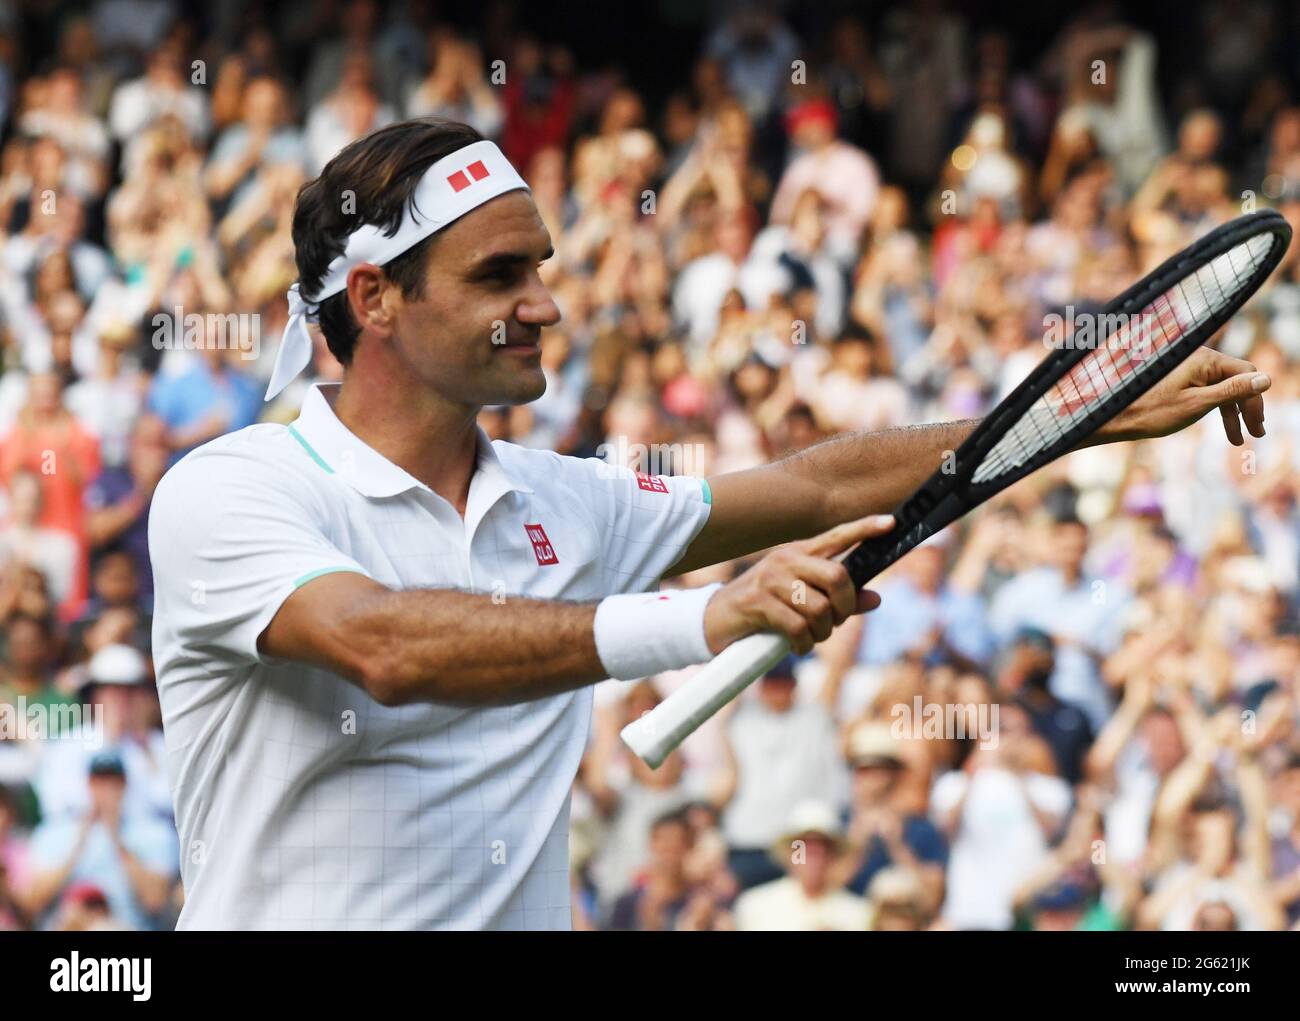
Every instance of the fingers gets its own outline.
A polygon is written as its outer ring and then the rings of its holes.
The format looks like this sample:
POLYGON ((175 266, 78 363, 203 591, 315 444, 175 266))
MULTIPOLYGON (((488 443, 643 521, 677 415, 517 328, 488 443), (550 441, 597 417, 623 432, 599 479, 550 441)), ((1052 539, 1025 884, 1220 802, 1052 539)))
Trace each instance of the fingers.
POLYGON ((1228 440, 1235 446, 1240 446, 1244 443, 1239 416, 1238 405, 1234 400, 1218 406, 1228 440))
POLYGON ((705 630, 710 649, 716 653, 734 640, 759 631, 776 631, 788 639, 793 650, 802 654, 830 636, 834 628, 852 616, 876 608, 881 598, 874 592, 859 592, 843 563, 831 558, 872 535, 884 534, 894 525, 891 516, 877 517, 845 524, 807 542, 793 543, 775 550, 721 591, 709 604, 705 617, 705 630))
POLYGON ((832 557, 844 552, 863 540, 888 533, 894 526, 893 515, 872 515, 839 525, 813 538, 792 545, 813 556, 832 557))
POLYGON ((1240 445, 1245 441, 1239 425, 1243 419, 1251 436, 1260 437, 1265 436, 1264 415, 1264 403, 1261 394, 1271 386, 1271 380, 1266 374, 1260 373, 1251 368, 1205 388, 1205 396, 1211 405, 1219 407, 1229 440, 1235 445, 1240 445))

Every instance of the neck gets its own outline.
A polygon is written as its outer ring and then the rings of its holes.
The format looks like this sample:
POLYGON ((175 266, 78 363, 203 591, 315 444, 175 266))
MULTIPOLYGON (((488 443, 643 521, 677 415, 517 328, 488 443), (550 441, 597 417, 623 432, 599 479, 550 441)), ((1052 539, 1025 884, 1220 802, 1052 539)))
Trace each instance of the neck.
POLYGON ((401 376, 393 373, 382 380, 371 380, 354 365, 348 370, 333 407, 338 418, 354 435, 453 505, 463 517, 477 456, 477 408, 451 403, 415 381, 391 382, 401 376))

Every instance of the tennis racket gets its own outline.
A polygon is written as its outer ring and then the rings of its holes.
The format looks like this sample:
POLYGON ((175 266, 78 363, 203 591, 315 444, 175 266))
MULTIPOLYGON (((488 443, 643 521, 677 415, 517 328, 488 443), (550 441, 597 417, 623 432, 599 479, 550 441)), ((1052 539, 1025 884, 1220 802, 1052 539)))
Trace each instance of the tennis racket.
MULTIPOLYGON (((867 539, 842 560, 859 588, 934 533, 1025 476, 1066 453, 1150 389, 1211 336, 1243 305, 1277 266, 1289 245, 1292 231, 1285 219, 1273 210, 1246 215, 1220 226, 1171 258, 1106 305, 1095 317, 1096 326, 1088 343, 1060 345, 987 416, 950 459, 895 511, 896 526, 888 535, 867 539)), ((733 643, 657 707, 623 729, 622 740, 649 765, 656 768, 683 739, 791 651, 786 639, 774 633, 758 633, 733 643)))

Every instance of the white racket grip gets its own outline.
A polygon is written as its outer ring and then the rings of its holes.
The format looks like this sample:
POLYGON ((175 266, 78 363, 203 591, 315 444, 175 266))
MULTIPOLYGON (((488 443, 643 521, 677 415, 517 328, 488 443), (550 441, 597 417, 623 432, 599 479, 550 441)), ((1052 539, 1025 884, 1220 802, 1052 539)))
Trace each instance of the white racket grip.
POLYGON ((779 634, 764 632, 751 635, 732 644, 656 707, 622 729, 621 738, 627 746, 652 768, 657 768, 682 741, 754 681, 762 676, 791 651, 788 640, 779 634))

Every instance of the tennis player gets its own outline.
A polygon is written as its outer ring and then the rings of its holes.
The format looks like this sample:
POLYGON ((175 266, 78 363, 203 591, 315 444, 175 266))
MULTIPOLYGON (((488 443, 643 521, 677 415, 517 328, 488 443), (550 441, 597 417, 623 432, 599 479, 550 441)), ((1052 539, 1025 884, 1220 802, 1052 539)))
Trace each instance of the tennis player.
MULTIPOLYGON (((561 314, 537 272, 553 247, 525 183, 492 143, 459 123, 412 120, 379 130, 342 151, 299 195, 292 224, 299 280, 267 397, 278 393, 311 360, 313 323, 344 367, 342 384, 310 388, 293 425, 258 424, 200 446, 169 471, 153 499, 149 540, 156 580, 154 646, 186 894, 180 928, 569 928, 570 892, 567 834, 571 785, 588 735, 592 684, 606 677, 633 679, 704 661, 745 634, 776 629, 801 653, 878 597, 856 593, 834 555, 891 526, 887 516, 972 429, 968 422, 837 438, 763 468, 711 478, 655 477, 486 438, 475 423, 482 406, 527 404, 545 391, 538 338, 561 314), (661 578, 784 544, 727 586, 654 592, 661 578)), ((1262 377, 1247 363, 1202 350, 1107 428, 1100 441, 1167 435, 1219 407, 1232 442, 1263 433, 1262 377)))

